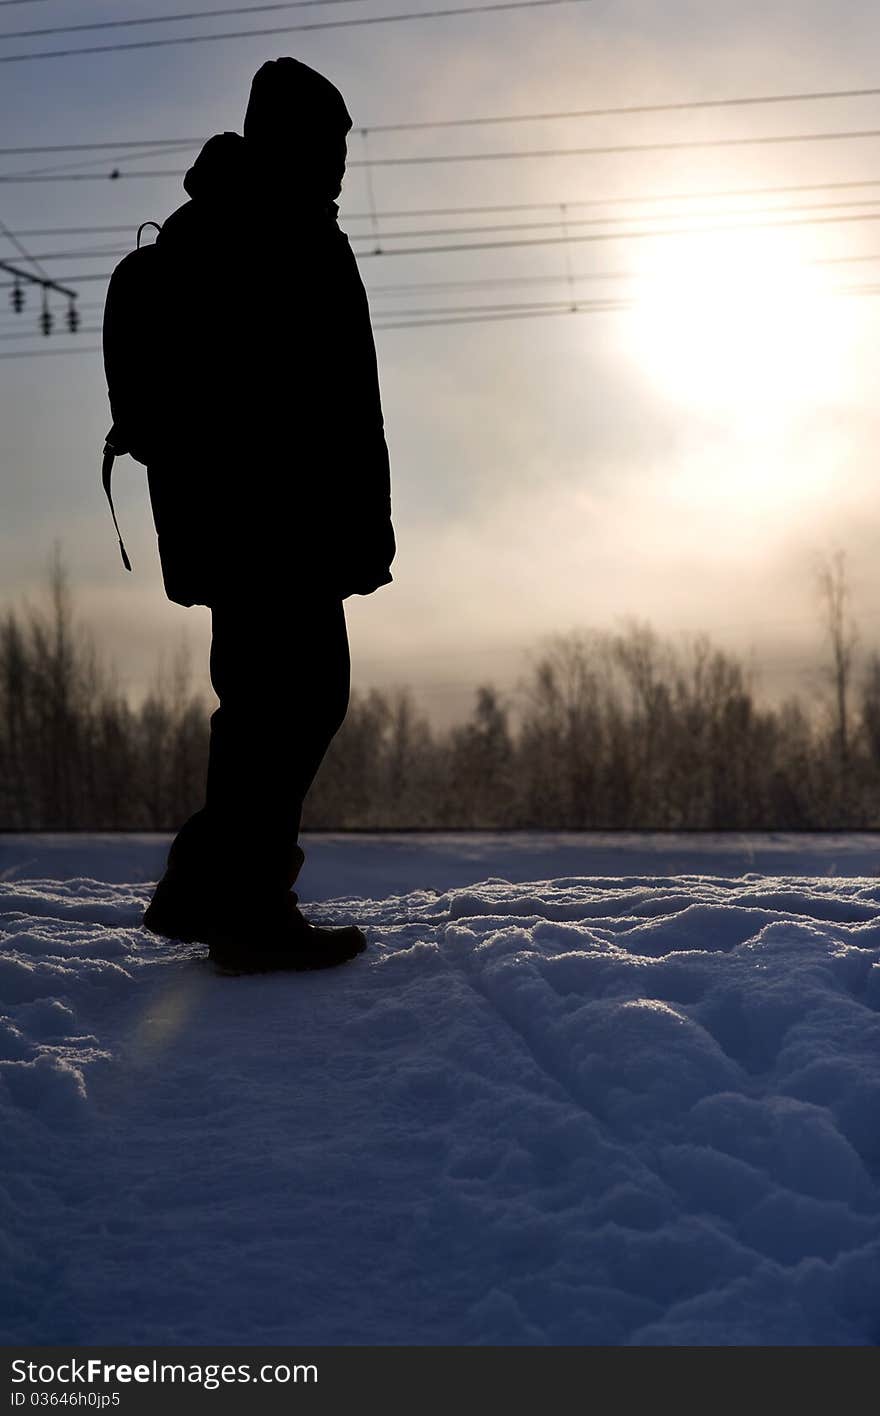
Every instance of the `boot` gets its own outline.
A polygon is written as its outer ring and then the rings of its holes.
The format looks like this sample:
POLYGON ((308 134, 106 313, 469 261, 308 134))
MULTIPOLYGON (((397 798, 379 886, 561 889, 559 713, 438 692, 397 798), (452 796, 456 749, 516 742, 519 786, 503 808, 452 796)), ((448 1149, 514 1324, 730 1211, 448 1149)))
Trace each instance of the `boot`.
POLYGON ((142 920, 143 927, 154 933, 183 942, 205 942, 216 908, 216 885, 211 889, 207 882, 186 886, 171 873, 167 872, 158 883, 142 920))
POLYGON ((285 892, 270 910, 263 905, 233 905, 217 892, 212 902, 191 893, 184 894, 163 878, 144 916, 144 926, 155 933, 185 942, 209 944, 209 957, 221 972, 235 974, 281 970, 298 971, 330 967, 349 961, 366 948, 366 938, 356 926, 325 928, 310 923, 299 911, 294 894, 285 892))
POLYGON ((164 872, 143 917, 143 926, 150 931, 186 942, 208 941, 204 936, 238 880, 265 881, 272 893, 291 891, 304 863, 304 853, 298 844, 280 844, 250 832, 246 838, 226 836, 216 828, 206 810, 202 809, 189 818, 171 843, 164 872))
POLYGON ((290 904, 275 912, 257 911, 236 921, 234 913, 213 929, 209 941, 209 957, 220 974, 235 975, 279 971, 304 971, 333 967, 350 961, 366 948, 366 939, 361 930, 354 926, 326 928, 312 924, 304 918, 289 895, 290 904))

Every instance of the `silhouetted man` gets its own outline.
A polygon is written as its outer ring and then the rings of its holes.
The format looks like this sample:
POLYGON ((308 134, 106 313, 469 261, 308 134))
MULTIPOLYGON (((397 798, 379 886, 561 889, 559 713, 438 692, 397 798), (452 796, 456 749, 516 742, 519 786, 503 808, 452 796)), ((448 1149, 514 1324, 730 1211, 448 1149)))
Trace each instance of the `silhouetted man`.
POLYGON ((242 136, 226 132, 208 140, 183 182, 190 199, 167 219, 156 242, 163 340, 149 374, 156 426, 148 458, 148 477, 166 593, 177 604, 208 604, 212 611, 211 679, 220 705, 212 717, 206 803, 180 830, 143 923, 157 933, 208 943, 213 960, 230 971, 321 967, 349 960, 366 945, 358 928, 321 929, 304 920, 291 889, 304 859, 297 841, 303 799, 348 708, 349 658, 343 599, 388 584, 395 545, 390 516, 389 470, 368 306, 353 254, 335 219, 351 121, 340 93, 327 79, 291 57, 264 64, 254 78, 242 136))

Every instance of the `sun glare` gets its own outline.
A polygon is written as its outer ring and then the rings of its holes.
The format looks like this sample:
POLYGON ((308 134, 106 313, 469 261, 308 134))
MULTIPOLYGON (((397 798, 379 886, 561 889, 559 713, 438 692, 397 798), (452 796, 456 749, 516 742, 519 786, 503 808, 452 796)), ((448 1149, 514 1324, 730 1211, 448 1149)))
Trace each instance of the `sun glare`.
POLYGON ((743 420, 790 416, 797 408, 838 394, 844 389, 853 339, 852 303, 835 291, 833 269, 792 256, 790 245, 773 232, 742 231, 673 238, 656 243, 641 272, 627 335, 634 358, 667 396, 701 410, 723 409, 743 420))

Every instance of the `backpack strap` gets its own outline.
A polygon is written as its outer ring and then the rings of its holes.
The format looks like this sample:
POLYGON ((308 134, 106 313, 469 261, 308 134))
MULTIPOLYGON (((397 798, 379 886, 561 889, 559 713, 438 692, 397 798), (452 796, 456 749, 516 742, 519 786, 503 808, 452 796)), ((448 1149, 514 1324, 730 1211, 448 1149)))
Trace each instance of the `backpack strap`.
POLYGON ((113 501, 111 487, 112 471, 116 454, 110 443, 106 442, 103 450, 102 477, 103 487, 108 500, 114 525, 117 535, 123 564, 127 571, 133 570, 121 536, 113 501))
POLYGON ((136 248, 140 250, 141 240, 141 233, 146 227, 153 226, 161 235, 161 226, 158 222, 148 220, 142 223, 138 229, 136 239, 136 248))

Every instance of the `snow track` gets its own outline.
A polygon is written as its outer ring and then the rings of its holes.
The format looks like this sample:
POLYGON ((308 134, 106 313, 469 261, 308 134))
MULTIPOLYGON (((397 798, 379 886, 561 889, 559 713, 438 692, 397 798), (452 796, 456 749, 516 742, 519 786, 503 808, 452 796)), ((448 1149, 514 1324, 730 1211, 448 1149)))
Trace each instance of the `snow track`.
POLYGON ((450 891, 321 901, 313 918, 357 919, 367 929, 369 951, 346 968, 312 975, 219 979, 192 948, 158 941, 138 927, 149 888, 83 879, 0 882, 0 1096, 7 1177, 0 1192, 3 1340, 42 1343, 682 1343, 876 1344, 880 1331, 880 885, 870 879, 673 876, 579 877, 515 884, 496 878, 450 891))

